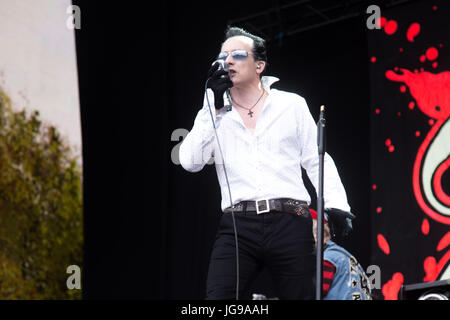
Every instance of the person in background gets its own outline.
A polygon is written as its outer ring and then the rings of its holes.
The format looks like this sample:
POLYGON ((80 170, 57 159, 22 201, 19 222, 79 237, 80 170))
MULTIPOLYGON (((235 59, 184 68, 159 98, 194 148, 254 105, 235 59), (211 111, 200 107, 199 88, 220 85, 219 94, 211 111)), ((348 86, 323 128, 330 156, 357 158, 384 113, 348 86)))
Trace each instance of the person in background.
MULTIPOLYGON (((331 234, 328 219, 332 223, 326 212, 324 218, 324 240, 323 281, 323 300, 372 300, 370 281, 363 269, 354 256, 331 240, 331 234)), ((313 220, 313 232, 316 245, 317 247, 317 213, 314 209, 309 209, 313 220)))

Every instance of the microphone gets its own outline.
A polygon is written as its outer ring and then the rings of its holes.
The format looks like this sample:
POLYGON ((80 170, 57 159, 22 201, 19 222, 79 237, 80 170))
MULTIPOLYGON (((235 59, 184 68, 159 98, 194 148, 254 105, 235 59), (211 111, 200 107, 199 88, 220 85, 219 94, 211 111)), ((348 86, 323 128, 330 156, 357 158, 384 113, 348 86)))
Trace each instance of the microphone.
MULTIPOLYGON (((224 106, 228 112, 232 110, 231 96, 230 95, 229 89, 226 89, 224 99, 224 106)), ((215 60, 212 64, 213 65, 217 63, 219 64, 218 70, 223 70, 227 72, 229 72, 228 66, 227 65, 223 59, 217 59, 219 60, 215 60)), ((221 78, 229 77, 229 75, 222 75, 221 78)))
POLYGON ((227 63, 226 65, 225 60, 221 59, 219 59, 215 60, 212 64, 213 65, 217 63, 219 64, 218 70, 222 70, 222 69, 226 71, 226 72, 230 71, 228 69, 227 63))
POLYGON ((320 114, 318 124, 318 136, 317 134, 318 142, 318 149, 319 155, 323 155, 325 152, 325 134, 324 130, 326 123, 325 116, 324 118, 325 107, 323 104, 320 108, 320 114))

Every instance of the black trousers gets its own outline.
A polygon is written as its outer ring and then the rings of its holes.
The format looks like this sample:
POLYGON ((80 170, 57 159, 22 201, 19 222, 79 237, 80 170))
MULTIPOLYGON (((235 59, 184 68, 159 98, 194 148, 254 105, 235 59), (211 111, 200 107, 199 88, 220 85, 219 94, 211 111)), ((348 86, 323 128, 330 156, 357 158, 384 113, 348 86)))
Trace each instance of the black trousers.
MULTIPOLYGON (((288 213, 270 212, 257 215, 254 211, 245 213, 235 213, 239 252, 239 297, 243 294, 262 268, 267 267, 274 281, 277 297, 284 300, 293 299, 314 299, 314 287, 313 283, 315 266, 315 248, 312 230, 312 219, 310 214, 300 215, 288 213)), ((224 213, 221 218, 219 227, 213 248, 210 261, 207 282, 207 299, 231 300, 236 298, 236 259, 235 242, 232 215, 228 213, 224 213)))

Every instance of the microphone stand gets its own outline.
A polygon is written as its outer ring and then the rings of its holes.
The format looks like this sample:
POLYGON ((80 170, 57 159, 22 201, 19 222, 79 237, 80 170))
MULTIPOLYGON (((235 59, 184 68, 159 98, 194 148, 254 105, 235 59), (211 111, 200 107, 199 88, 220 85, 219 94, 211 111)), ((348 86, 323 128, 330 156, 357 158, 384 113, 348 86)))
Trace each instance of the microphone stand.
POLYGON ((325 123, 324 112, 325 108, 323 104, 320 108, 320 116, 319 120, 317 124, 318 134, 318 139, 319 171, 318 193, 317 200, 317 243, 316 266, 316 300, 322 300, 323 276, 323 251, 324 209, 323 187, 324 181, 324 166, 325 144, 325 131, 324 133, 325 123))

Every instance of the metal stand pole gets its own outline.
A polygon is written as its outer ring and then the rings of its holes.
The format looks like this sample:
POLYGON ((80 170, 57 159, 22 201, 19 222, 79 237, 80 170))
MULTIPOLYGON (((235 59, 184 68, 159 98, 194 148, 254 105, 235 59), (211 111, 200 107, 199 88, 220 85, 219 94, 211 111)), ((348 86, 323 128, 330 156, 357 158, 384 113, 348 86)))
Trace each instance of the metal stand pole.
POLYGON ((317 243, 316 266, 316 300, 322 300, 323 268, 323 242, 324 200, 323 196, 324 172, 324 161, 325 149, 324 134, 325 122, 324 113, 325 107, 322 105, 320 109, 320 117, 317 125, 318 131, 318 144, 319 166, 319 180, 318 185, 317 208, 317 243))

